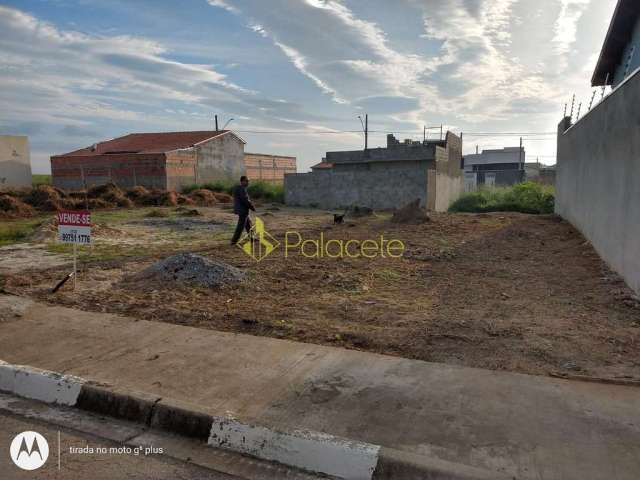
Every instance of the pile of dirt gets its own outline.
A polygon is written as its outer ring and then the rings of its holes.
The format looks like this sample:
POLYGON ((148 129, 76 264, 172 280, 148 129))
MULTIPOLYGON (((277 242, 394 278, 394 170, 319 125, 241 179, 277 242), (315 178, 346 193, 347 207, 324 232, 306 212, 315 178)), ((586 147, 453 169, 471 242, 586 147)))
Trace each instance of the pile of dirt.
POLYGON ((199 189, 192 192, 189 196, 194 203, 199 206, 210 206, 214 205, 219 202, 216 195, 225 195, 223 194, 215 193, 209 190, 205 189, 199 189))
POLYGON ((15 218, 27 218, 33 216, 35 212, 34 208, 17 198, 7 194, 0 194, 0 218, 4 218, 8 219, 15 218))
POLYGON ((390 221, 394 223, 411 224, 421 224, 430 221, 430 218, 427 213, 426 210, 420 207, 420 200, 416 199, 403 207, 395 211, 390 221))
POLYGON ((198 287, 213 288, 236 284, 244 280, 245 274, 242 270, 220 261, 213 260, 191 253, 182 253, 167 258, 156 263, 135 276, 134 279, 141 280, 156 280, 166 285, 172 283, 198 287))
POLYGON ((104 200, 99 198, 94 198, 96 199, 89 199, 88 202, 88 206, 90 210, 101 209, 109 208, 113 208, 113 204, 110 203, 104 200))
POLYGON ((57 211, 69 208, 75 208, 76 204, 76 200, 72 198, 66 193, 64 191, 49 185, 40 185, 30 191, 24 199, 24 201, 36 209, 43 211, 57 211))
POLYGON ((168 191, 159 189, 147 190, 146 188, 138 186, 127 191, 127 197, 133 200, 136 205, 145 206, 169 206, 174 207, 178 205, 192 205, 194 201, 183 195, 179 194, 174 191, 168 191))
POLYGON ((150 194, 149 190, 142 186, 136 186, 127 190, 125 193, 126 196, 135 203, 140 203, 144 201, 150 194))
POLYGON ((88 190, 87 195, 89 199, 101 200, 112 206, 127 208, 132 208, 134 205, 132 201, 126 196, 123 190, 113 183, 111 182, 106 184, 93 187, 88 190))
POLYGON ((234 198, 230 195, 226 193, 218 192, 213 192, 215 199, 220 203, 232 203, 234 198))

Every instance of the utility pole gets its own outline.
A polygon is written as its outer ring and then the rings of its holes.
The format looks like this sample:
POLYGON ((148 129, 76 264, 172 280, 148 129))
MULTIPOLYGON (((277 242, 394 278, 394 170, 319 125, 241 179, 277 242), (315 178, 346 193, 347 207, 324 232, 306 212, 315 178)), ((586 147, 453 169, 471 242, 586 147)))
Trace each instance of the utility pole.
POLYGON ((443 126, 441 123, 440 128, 440 140, 444 139, 443 138, 443 126))
POLYGON ((365 152, 368 148, 368 114, 365 114, 365 152))
POLYGON ((479 147, 480 146, 476 145, 476 154, 480 153, 479 152, 479 147))
POLYGON ((426 126, 423 126, 423 143, 427 142, 426 141, 426 126))
MULTIPOLYGON (((521 170, 523 173, 524 169, 523 160, 522 156, 523 158, 522 152, 523 154, 523 140, 521 136, 520 138, 519 157, 519 161, 521 170)), ((521 182, 523 179, 521 176, 521 182)), ((522 172, 521 175, 522 176, 522 172)))
POLYGON ((361 115, 356 116, 360 120, 362 128, 364 133, 365 139, 364 150, 367 151, 368 147, 368 114, 365 114, 365 119, 364 123, 363 123, 361 115))
POLYGON ((219 131, 218 124, 218 118, 217 113, 215 116, 214 114, 215 124, 215 131, 217 132, 219 131))

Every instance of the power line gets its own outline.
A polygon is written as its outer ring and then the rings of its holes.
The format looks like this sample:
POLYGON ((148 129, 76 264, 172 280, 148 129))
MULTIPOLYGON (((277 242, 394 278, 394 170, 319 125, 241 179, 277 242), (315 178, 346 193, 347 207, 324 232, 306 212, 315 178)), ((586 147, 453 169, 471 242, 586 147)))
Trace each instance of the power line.
MULTIPOLYGON (((294 135, 298 134, 302 135, 335 134, 341 134, 348 133, 361 134, 362 130, 324 130, 320 131, 298 130, 233 130, 239 133, 262 134, 289 134, 294 135)), ((556 136, 558 132, 468 132, 464 131, 465 136, 483 137, 500 136, 536 137, 547 136, 551 138, 556 136)), ((390 129, 388 130, 367 130, 371 133, 379 133, 410 134, 418 136, 423 133, 422 131, 394 130, 390 129)), ((427 129, 433 129, 433 127, 427 127, 427 129)))

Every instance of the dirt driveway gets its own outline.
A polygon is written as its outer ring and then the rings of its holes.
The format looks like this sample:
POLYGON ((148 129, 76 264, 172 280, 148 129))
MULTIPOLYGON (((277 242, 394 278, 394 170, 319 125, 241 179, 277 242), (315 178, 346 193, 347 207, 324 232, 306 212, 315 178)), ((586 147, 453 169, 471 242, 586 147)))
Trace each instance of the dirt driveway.
POLYGON ((339 346, 437 362, 537 374, 552 372, 640 380, 640 303, 624 283, 603 264, 592 248, 574 228, 555 217, 514 214, 434 214, 430 222, 419 225, 393 225, 386 214, 350 219, 343 225, 333 225, 329 212, 268 206, 258 211, 270 234, 282 240, 286 231, 295 230, 305 238, 363 239, 399 239, 407 246, 403 258, 332 258, 310 259, 295 254, 284 259, 281 249, 258 263, 227 243, 234 219, 227 209, 209 208, 198 219, 213 228, 172 229, 173 214, 159 220, 119 217, 105 225, 139 246, 152 237, 148 248, 139 248, 129 257, 130 247, 111 238, 110 255, 85 258, 76 293, 66 287, 54 295, 49 289, 66 271, 54 266, 44 271, 0 272, 0 280, 8 291, 86 310, 119 313, 145 319, 339 346), (194 251, 247 270, 249 280, 239 287, 208 290, 130 280, 130 276, 171 252, 194 251))

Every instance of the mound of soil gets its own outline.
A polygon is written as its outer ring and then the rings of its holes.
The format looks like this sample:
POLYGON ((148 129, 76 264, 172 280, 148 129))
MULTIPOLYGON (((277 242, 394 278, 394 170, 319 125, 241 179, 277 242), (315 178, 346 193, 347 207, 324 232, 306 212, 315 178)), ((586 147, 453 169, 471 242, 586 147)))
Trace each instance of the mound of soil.
POLYGON ((0 217, 9 219, 12 218, 27 218, 32 216, 36 213, 33 207, 23 202, 19 199, 7 194, 0 194, 0 217))
POLYGON ((213 192, 213 194, 218 203, 232 203, 234 198, 230 195, 226 193, 218 192, 213 192))
POLYGON ((192 192, 189 196, 193 202, 197 205, 202 206, 210 206, 215 205, 218 201, 215 193, 209 190, 205 189, 199 189, 192 192))
POLYGON ((58 211, 67 208, 74 208, 76 202, 68 196, 65 192, 49 185, 40 185, 35 188, 25 197, 24 201, 36 209, 43 211, 58 211))
POLYGON ((90 199, 99 199, 109 204, 109 206, 114 206, 126 208, 131 208, 134 204, 125 194, 123 190, 113 183, 109 183, 93 187, 88 190, 87 195, 90 199))
POLYGON ((390 221, 394 223, 411 224, 421 224, 430 221, 430 218, 427 213, 426 210, 420 207, 420 200, 416 199, 403 207, 395 211, 390 221))
POLYGON ((242 270, 220 261, 213 260, 191 253, 182 253, 167 258, 158 262, 136 275, 133 279, 144 280, 155 280, 166 284, 176 284, 201 287, 212 288, 236 284, 244 280, 245 274, 242 270))
POLYGON ((113 208, 113 204, 110 203, 100 198, 92 198, 94 199, 89 199, 88 203, 89 209, 93 210, 96 209, 113 208))
POLYGON ((144 201, 150 194, 149 190, 142 186, 136 186, 129 189, 125 192, 125 196, 131 200, 135 203, 140 203, 144 201))
POLYGON ((151 193, 155 196, 155 204, 159 206, 178 206, 178 194, 173 191, 155 191, 151 193))
POLYGON ((186 205, 191 206, 195 204, 193 200, 187 196, 182 194, 177 194, 177 201, 178 205, 186 205))

